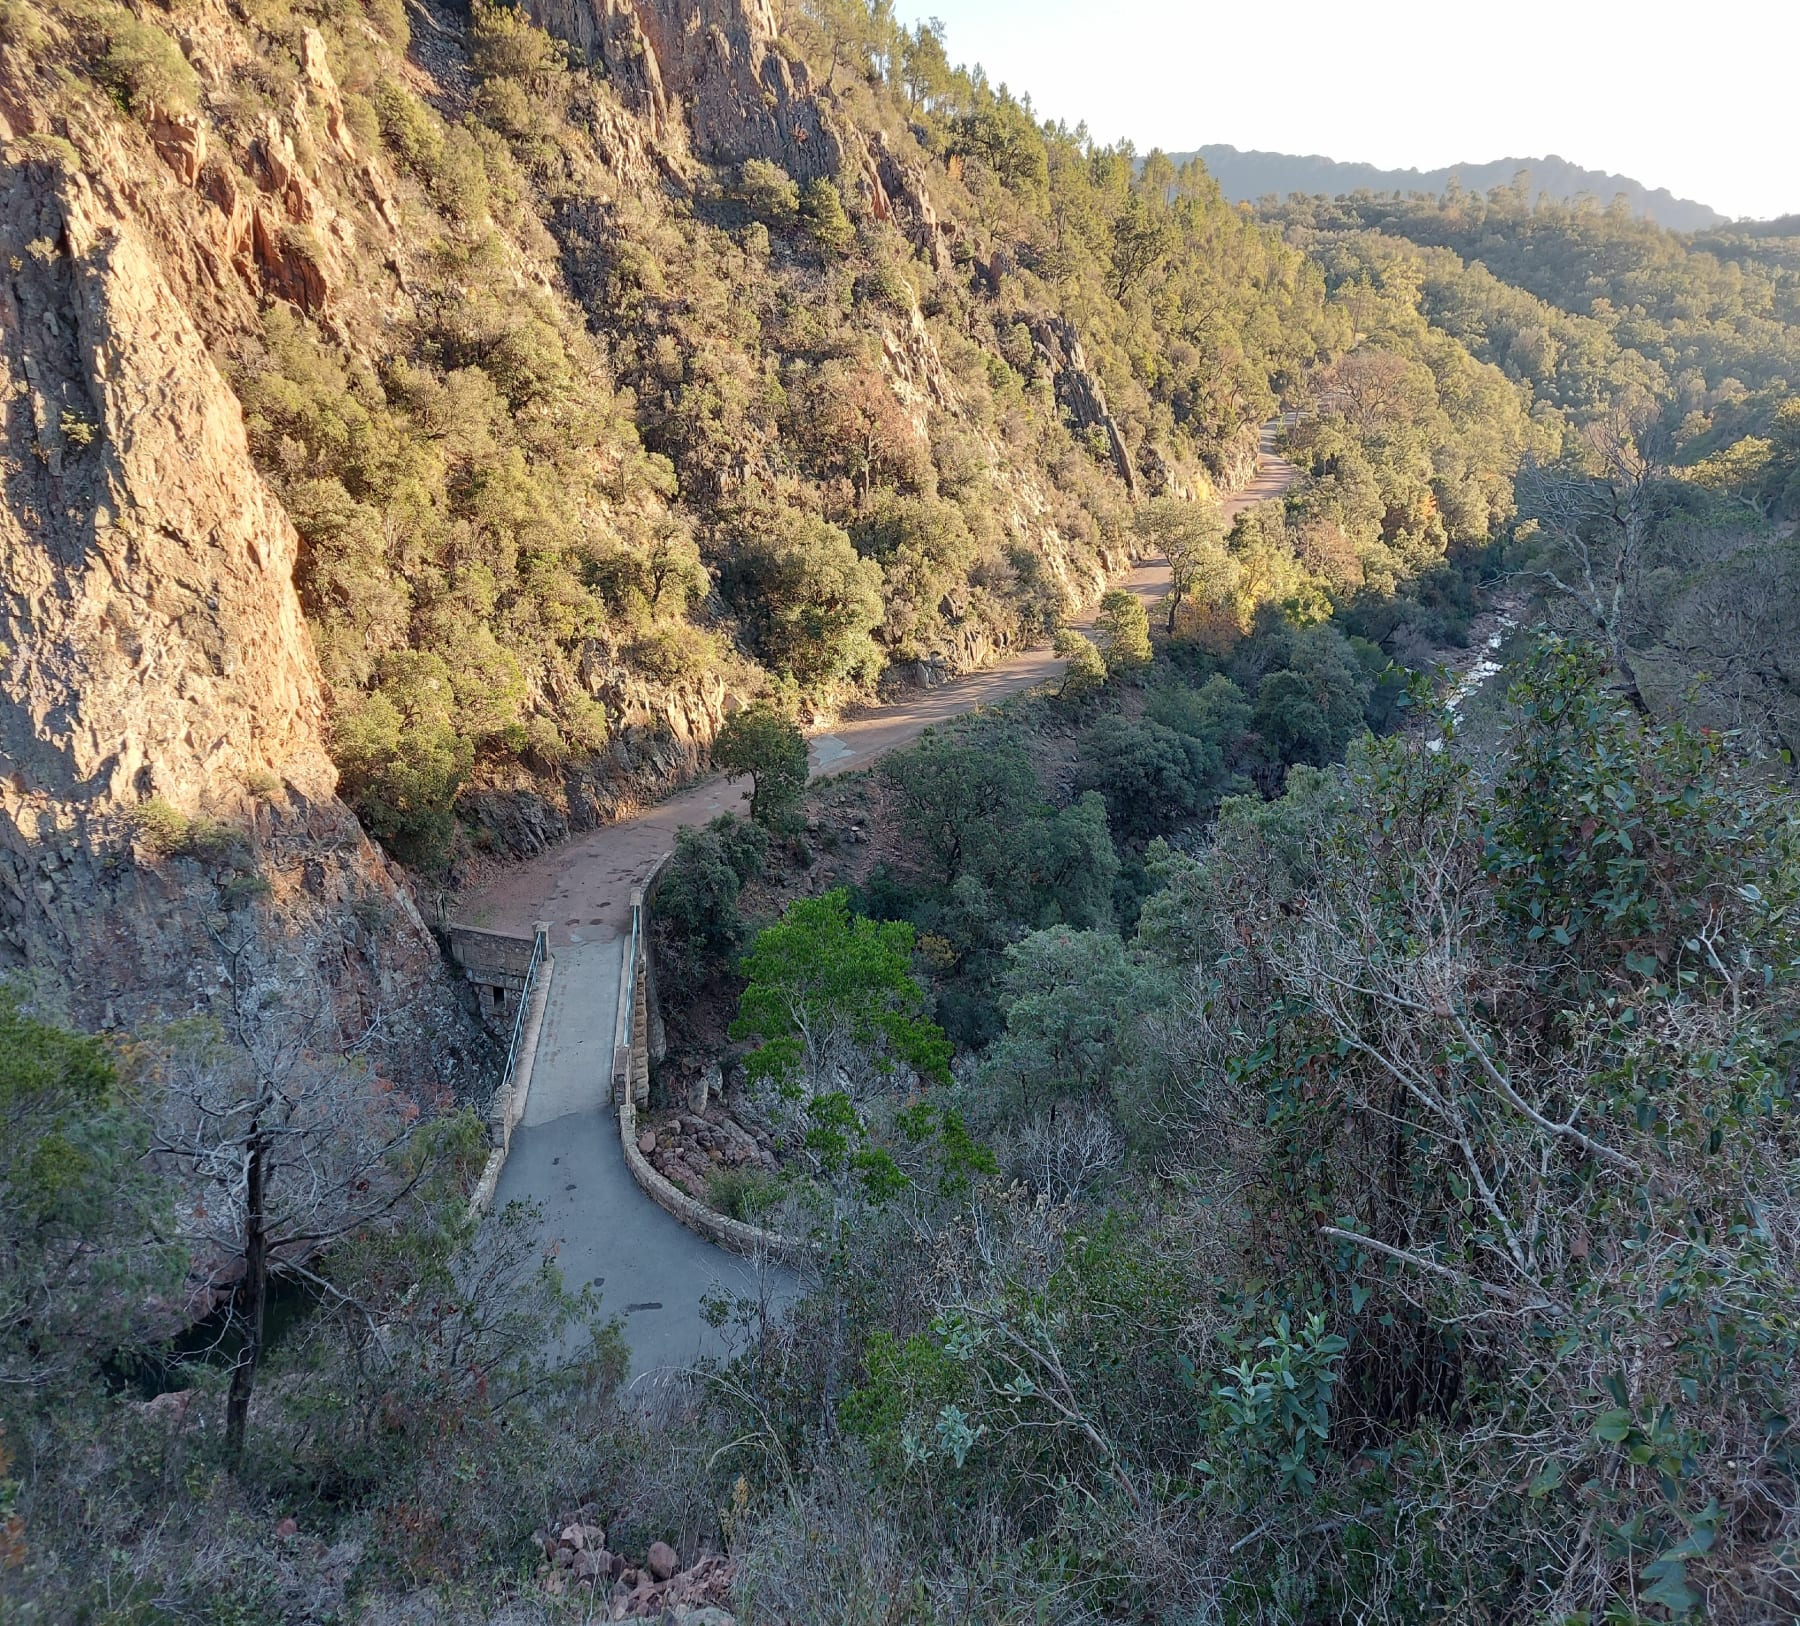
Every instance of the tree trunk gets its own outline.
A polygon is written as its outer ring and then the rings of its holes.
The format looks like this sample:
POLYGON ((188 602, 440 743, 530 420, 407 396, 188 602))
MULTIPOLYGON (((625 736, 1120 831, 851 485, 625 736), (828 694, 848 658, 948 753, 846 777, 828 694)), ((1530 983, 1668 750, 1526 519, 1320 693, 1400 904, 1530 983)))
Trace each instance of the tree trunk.
POLYGON ((249 1147, 246 1203, 244 1273, 237 1292, 237 1315, 242 1331, 242 1342, 232 1373, 227 1406, 227 1448, 234 1468, 241 1462, 249 1409, 262 1350, 268 1267, 265 1203, 266 1149, 261 1137, 253 1135, 249 1147))

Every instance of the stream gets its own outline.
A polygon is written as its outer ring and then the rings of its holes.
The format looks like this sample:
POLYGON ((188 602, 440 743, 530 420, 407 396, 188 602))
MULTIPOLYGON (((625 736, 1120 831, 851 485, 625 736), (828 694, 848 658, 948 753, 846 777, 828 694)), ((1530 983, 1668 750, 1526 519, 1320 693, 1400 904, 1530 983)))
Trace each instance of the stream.
MULTIPOLYGON (((1499 654, 1507 638, 1519 625, 1520 606, 1515 601, 1496 605, 1490 616, 1483 616, 1478 624, 1487 623, 1487 636, 1473 646, 1473 657, 1456 678, 1441 708, 1453 722, 1460 721, 1465 706, 1490 680, 1505 668, 1499 654)), ((1435 752, 1441 749, 1443 740, 1435 739, 1427 742, 1427 749, 1435 752)))

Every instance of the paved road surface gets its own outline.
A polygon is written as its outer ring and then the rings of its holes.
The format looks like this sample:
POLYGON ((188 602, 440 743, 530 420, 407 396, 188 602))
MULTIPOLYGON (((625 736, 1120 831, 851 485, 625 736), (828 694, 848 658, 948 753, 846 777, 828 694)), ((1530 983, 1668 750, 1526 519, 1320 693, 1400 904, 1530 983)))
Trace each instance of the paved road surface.
MULTIPOLYGON (((748 808, 748 784, 714 777, 630 819, 596 829, 516 866, 457 910, 459 923, 528 936, 536 920, 549 920, 555 965, 527 1106, 499 1182, 495 1204, 526 1198, 543 1204, 546 1236, 571 1287, 597 1283, 607 1312, 623 1315, 636 1373, 681 1366, 720 1345, 700 1313, 700 1300, 722 1284, 744 1295, 757 1291, 753 1267, 688 1231, 639 1191, 625 1166, 609 1094, 623 934, 629 931, 630 891, 672 845, 675 829, 748 808)), ((1055 679, 1063 666, 1045 646, 839 725, 808 743, 813 778, 862 767, 941 722, 1055 679)), ((1257 480, 1225 504, 1228 515, 1280 494, 1297 472, 1269 451, 1272 431, 1266 430, 1257 480)), ((1168 566, 1160 559, 1140 565, 1123 583, 1151 605, 1169 590, 1168 566)), ((779 1272, 768 1284, 780 1298, 796 1291, 794 1278, 779 1272)))
MULTIPOLYGON (((497 1207, 515 1199, 534 1199, 542 1205, 546 1239, 558 1247, 557 1261, 571 1289, 593 1283, 601 1293, 604 1312, 623 1316, 636 1372, 686 1366, 699 1354, 719 1351, 718 1337, 700 1315, 700 1297, 721 1286, 738 1295, 757 1296, 756 1272, 748 1262, 714 1247, 650 1202, 632 1180, 621 1154, 609 1085, 623 942, 617 934, 594 932, 589 941, 558 946, 530 1092, 497 1189, 497 1207)), ((770 1284, 781 1297, 795 1290, 794 1280, 783 1272, 770 1284)))

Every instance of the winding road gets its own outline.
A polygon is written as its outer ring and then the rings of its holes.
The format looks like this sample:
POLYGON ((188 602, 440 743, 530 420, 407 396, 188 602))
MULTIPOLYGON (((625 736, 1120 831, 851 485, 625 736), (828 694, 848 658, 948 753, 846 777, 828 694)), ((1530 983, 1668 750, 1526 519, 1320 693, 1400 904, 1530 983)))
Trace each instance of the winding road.
MULTIPOLYGON (((595 1284, 609 1313, 623 1315, 635 1373, 642 1378, 685 1367, 697 1356, 721 1349, 720 1337, 701 1314, 701 1299, 720 1289, 739 1295, 789 1297, 798 1284, 784 1271, 759 1280, 755 1267, 686 1229, 635 1186, 623 1160, 611 1097, 612 1053, 624 943, 630 929, 630 894, 673 843, 675 829, 748 808, 747 784, 714 776, 633 817, 601 827, 517 865, 459 905, 457 923, 526 937, 535 921, 548 920, 555 968, 543 1017, 527 1104, 498 1183, 496 1208, 518 1199, 541 1203, 545 1238, 572 1288, 595 1284)), ((809 741, 810 772, 814 779, 862 767, 952 718, 1059 677, 1063 665, 1044 644, 1006 661, 841 723, 809 741)), ((1222 505, 1228 516, 1285 492, 1299 471, 1273 453, 1274 424, 1265 427, 1255 480, 1222 505)), ((1167 562, 1160 559, 1139 564, 1121 583, 1150 605, 1165 597, 1170 580, 1167 562)))

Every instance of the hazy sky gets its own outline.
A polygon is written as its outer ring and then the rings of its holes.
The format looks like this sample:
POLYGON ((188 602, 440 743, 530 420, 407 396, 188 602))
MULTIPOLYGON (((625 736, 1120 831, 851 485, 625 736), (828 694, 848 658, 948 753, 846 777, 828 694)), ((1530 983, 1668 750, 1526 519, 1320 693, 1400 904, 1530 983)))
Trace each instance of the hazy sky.
POLYGON ((1551 153, 1702 201, 1728 215, 1763 217, 1800 211, 1800 0, 1294 0, 1273 4, 1192 0, 899 0, 902 17, 939 16, 945 23, 951 61, 983 64, 993 81, 1030 94, 1041 116, 1086 121, 1097 138, 1179 150, 1217 143, 1416 168, 1551 153))

